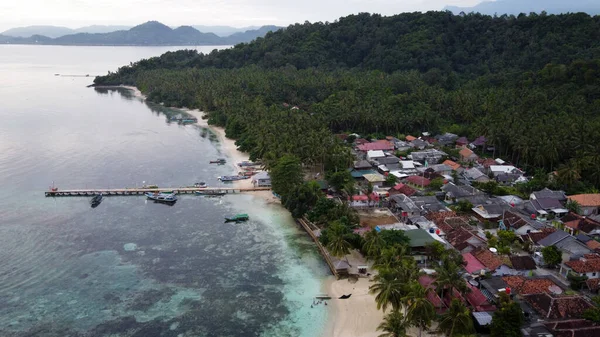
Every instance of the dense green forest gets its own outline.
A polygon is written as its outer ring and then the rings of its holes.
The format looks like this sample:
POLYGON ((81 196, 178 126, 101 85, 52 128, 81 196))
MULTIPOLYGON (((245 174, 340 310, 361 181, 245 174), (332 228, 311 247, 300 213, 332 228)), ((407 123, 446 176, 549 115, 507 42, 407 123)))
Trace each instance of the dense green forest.
POLYGON ((137 86, 152 100, 170 105, 200 108, 209 112, 209 122, 225 127, 229 137, 236 138, 241 149, 273 166, 284 153, 294 155, 306 165, 320 166, 330 173, 345 167, 351 160, 348 149, 332 134, 351 131, 375 137, 411 133, 448 131, 471 137, 485 135, 496 149, 494 155, 513 161, 531 174, 541 170, 558 172, 556 186, 575 192, 600 187, 600 39, 600 17, 591 17, 585 14, 511 16, 493 17, 474 14, 456 17, 448 12, 409 13, 388 17, 364 14, 350 16, 333 23, 300 24, 272 33, 251 43, 205 55, 190 51, 171 52, 155 58, 139 61, 95 80, 96 85, 128 84, 137 86))

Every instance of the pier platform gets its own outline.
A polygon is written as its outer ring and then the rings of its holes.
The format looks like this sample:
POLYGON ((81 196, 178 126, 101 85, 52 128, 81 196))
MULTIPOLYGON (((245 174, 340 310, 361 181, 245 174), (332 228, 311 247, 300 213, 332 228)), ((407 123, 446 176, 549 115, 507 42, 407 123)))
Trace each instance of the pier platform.
POLYGON ((111 189, 61 189, 45 191, 45 197, 52 197, 75 196, 92 196, 101 192, 105 196, 128 196, 143 195, 148 192, 152 193, 157 192, 174 192, 178 194, 193 194, 197 191, 201 191, 231 194, 256 191, 270 191, 271 187, 256 187, 246 188, 224 187, 210 187, 206 188, 186 187, 178 187, 174 188, 133 188, 111 189))

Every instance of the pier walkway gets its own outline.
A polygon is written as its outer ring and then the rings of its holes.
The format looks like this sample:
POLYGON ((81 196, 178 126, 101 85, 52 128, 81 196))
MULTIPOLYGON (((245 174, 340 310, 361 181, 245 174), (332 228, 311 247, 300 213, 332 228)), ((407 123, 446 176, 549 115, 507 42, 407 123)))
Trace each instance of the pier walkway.
POLYGON ((179 187, 175 188, 133 188, 111 189, 61 189, 45 191, 45 197, 78 196, 92 196, 96 194, 101 193, 106 196, 126 196, 143 195, 148 192, 152 193, 157 192, 174 192, 178 194, 193 194, 197 191, 201 191, 230 194, 257 191, 270 191, 271 187, 254 187, 246 188, 224 187, 210 187, 206 188, 190 187, 179 187))

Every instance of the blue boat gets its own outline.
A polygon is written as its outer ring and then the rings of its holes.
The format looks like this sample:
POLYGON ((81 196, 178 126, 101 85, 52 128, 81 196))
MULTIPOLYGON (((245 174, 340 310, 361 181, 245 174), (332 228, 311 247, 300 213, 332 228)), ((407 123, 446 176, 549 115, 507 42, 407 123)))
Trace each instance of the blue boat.
POLYGON ((151 193, 147 192, 149 193, 145 193, 148 199, 156 201, 156 202, 173 203, 177 201, 177 196, 173 193, 158 193, 160 192, 151 193))

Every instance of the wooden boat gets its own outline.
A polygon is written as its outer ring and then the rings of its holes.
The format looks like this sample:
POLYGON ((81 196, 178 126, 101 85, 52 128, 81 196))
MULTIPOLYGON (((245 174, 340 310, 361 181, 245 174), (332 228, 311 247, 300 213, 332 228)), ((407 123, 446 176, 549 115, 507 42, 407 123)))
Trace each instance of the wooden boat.
POLYGON ((222 158, 219 158, 215 160, 212 160, 208 163, 213 164, 217 164, 221 165, 226 163, 226 159, 222 158))
POLYGON ((226 218, 225 217, 225 222, 243 222, 249 220, 249 216, 246 214, 238 214, 232 217, 226 218))
POLYGON ((207 188, 208 186, 206 182, 198 182, 200 183, 195 183, 194 186, 196 188, 207 188))
POLYGON ((177 201, 177 196, 173 193, 160 193, 157 192, 153 193, 146 193, 147 198, 154 201, 168 203, 173 203, 177 201))
POLYGON ((319 295, 315 296, 316 299, 323 300, 330 300, 331 298, 331 296, 325 295, 319 295))
POLYGON ((98 206, 102 201, 103 200, 103 196, 102 193, 98 193, 100 194, 96 194, 90 201, 90 204, 92 208, 94 208, 98 206))

